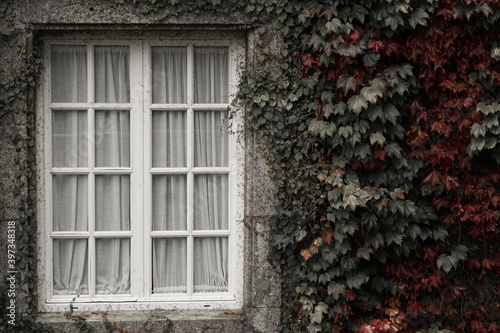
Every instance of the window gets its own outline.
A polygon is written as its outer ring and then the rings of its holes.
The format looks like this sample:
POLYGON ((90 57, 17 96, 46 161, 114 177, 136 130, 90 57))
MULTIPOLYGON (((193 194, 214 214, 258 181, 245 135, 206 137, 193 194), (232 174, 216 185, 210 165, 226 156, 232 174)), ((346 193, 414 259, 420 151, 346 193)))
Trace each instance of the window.
POLYGON ((239 122, 241 115, 230 120, 228 110, 241 64, 242 46, 238 40, 220 40, 188 41, 171 38, 168 42, 144 39, 135 41, 105 40, 49 40, 46 49, 46 75, 42 119, 44 131, 43 163, 44 223, 42 270, 45 278, 42 287, 43 309, 50 311, 60 311, 70 302, 79 303, 82 308, 99 309, 99 304, 118 309, 158 307, 208 307, 231 308, 242 306, 242 282, 241 207, 241 163, 237 157, 240 146, 235 135, 229 134, 239 122))

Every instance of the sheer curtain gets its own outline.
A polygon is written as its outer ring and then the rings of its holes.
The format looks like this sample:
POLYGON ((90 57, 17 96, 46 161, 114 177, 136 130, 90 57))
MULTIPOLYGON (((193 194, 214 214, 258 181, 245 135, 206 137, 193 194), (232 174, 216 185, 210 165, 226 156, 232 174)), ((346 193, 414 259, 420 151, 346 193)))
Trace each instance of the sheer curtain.
MULTIPOLYGON (((52 137, 53 167, 68 167, 75 168, 88 166, 88 136, 87 111, 53 111, 52 124, 52 137)), ((95 167, 130 167, 130 119, 128 110, 96 110, 95 115, 95 167)), ((102 175, 96 174, 95 179, 95 231, 115 231, 130 230, 130 176, 118 174, 102 175)), ((53 175, 53 231, 88 231, 88 175, 53 175)), ((86 46, 52 46, 52 102, 87 102, 86 46)), ((95 46, 95 89, 96 103, 127 103, 129 99, 129 48, 122 46, 95 46)), ((123 293, 130 293, 130 238, 97 238, 95 242, 96 258, 96 294, 123 293)), ((53 243, 54 249, 54 290, 56 294, 67 294, 88 293, 88 239, 55 239, 53 243)))
MULTIPOLYGON (((186 111, 153 111, 152 156, 152 167, 187 167, 187 157, 188 149, 186 145, 187 121, 186 111)), ((174 47, 152 47, 153 88, 153 103, 187 103, 187 57, 186 48, 174 47)), ((195 47, 193 94, 195 103, 228 103, 228 48, 210 47, 195 47)), ((194 228, 198 230, 228 230, 228 175, 203 174, 194 176, 194 228)), ((184 174, 177 175, 153 175, 153 230, 186 230, 187 178, 184 174)), ((187 238, 155 238, 153 242, 153 291, 166 293, 187 292, 187 238)), ((227 167, 228 163, 227 150, 228 146, 227 131, 224 127, 225 111, 196 111, 194 121, 194 167, 227 167)), ((228 256, 227 237, 196 237, 194 241, 194 292, 227 291, 227 260, 228 256)))
MULTIPOLYGON (((95 112, 95 167, 130 167, 130 122, 129 111, 119 110, 100 110, 95 112)), ((121 231, 130 230, 130 175, 95 175, 95 231, 121 231)), ((129 103, 130 89, 129 69, 130 63, 128 46, 95 46, 95 89, 96 103, 129 103)), ((102 294, 130 293, 130 238, 99 238, 95 240, 96 248, 96 294, 102 294)))
MULTIPOLYGON (((185 47, 152 47, 152 97, 153 103, 171 103, 182 104, 187 102, 187 52, 185 47)), ((153 111, 152 120, 152 167, 187 167, 187 116, 186 111, 153 111)), ((187 230, 187 175, 178 175, 158 175, 152 177, 152 208, 153 230, 157 231, 166 230, 187 230)), ((160 293, 185 293, 187 289, 187 238, 154 238, 153 243, 153 292, 160 293)))
MULTIPOLYGON (((203 174, 194 176, 194 230, 228 230, 228 175, 220 174, 203 174)), ((196 103, 228 103, 228 69, 228 47, 196 47, 194 52, 195 58, 194 69, 194 99, 196 103)), ((226 116, 226 111, 197 111, 194 115, 194 167, 228 167, 228 138, 226 116)), ((228 237, 196 237, 194 241, 194 292, 223 292, 228 290, 228 237)))
MULTIPOLYGON (((87 51, 85 46, 65 45, 53 45, 51 51, 52 62, 51 69, 51 88, 52 102, 81 103, 87 102, 87 64, 86 55, 87 51)), ((53 231, 88 231, 88 175, 54 175, 52 179, 53 203, 53 231)), ((52 167, 87 167, 87 112, 74 110, 52 111, 52 167)), ((88 264, 87 251, 88 243, 87 239, 53 239, 53 281, 55 294, 88 294, 88 264)))

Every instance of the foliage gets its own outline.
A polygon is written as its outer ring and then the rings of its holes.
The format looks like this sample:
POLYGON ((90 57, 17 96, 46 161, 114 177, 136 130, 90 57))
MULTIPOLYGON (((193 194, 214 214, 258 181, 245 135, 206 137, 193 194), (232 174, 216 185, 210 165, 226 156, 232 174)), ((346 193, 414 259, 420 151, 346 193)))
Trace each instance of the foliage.
POLYGON ((281 331, 338 332, 354 331, 365 332, 425 331, 494 332, 498 330, 500 300, 495 282, 499 278, 498 171, 496 144, 498 137, 498 43, 493 40, 498 36, 499 4, 493 1, 403 1, 335 1, 306 3, 290 1, 296 14, 291 21, 284 19, 285 57, 282 77, 275 78, 266 73, 249 73, 240 89, 241 102, 247 108, 249 123, 265 141, 270 168, 277 185, 278 213, 273 220, 271 240, 291 301, 281 331))
MULTIPOLYGON (((276 186, 277 213, 271 219, 271 257, 283 279, 283 316, 280 328, 282 332, 498 332, 500 328, 500 241, 499 216, 500 110, 500 4, 495 0, 332 0, 328 1, 272 0, 192 0, 115 0, 116 7, 128 2, 154 21, 185 14, 196 15, 206 12, 227 16, 244 13, 247 25, 243 27, 260 35, 263 41, 256 51, 257 64, 250 66, 241 83, 237 101, 245 108, 249 127, 264 141, 263 153, 276 186), (268 23, 279 21, 284 42, 281 54, 272 53, 266 37, 268 23)), ((35 239, 36 232, 33 104, 29 93, 40 69, 36 51, 24 54, 26 41, 18 46, 23 62, 13 77, 1 86, 0 113, 1 122, 14 121, 16 115, 27 115, 28 133, 13 137, 19 150, 18 186, 14 190, 18 197, 22 228, 17 235, 22 254, 18 263, 24 274, 23 285, 30 295, 35 295, 36 277, 35 239)), ((36 297, 28 301, 28 314, 21 322, 27 332, 51 332, 33 321, 36 297)), ((0 38, 13 38, 14 31, 5 16, 8 5, 0 4, 0 38)), ((87 323, 77 318, 80 331, 88 328, 87 323)), ((164 330, 171 330, 170 320, 164 330)))

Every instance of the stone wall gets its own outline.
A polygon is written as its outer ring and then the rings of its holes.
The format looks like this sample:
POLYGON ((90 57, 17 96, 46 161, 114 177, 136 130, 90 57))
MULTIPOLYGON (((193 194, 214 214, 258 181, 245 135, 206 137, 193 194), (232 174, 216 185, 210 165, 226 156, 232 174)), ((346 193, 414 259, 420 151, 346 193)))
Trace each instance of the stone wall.
MULTIPOLYGON (((267 167, 258 148, 258 138, 244 128, 240 134, 245 146, 244 162, 245 178, 244 186, 245 216, 257 216, 251 219, 245 218, 244 247, 244 307, 235 313, 225 314, 213 310, 207 311, 161 310, 139 312, 114 312, 87 314, 87 320, 99 333, 104 331, 103 319, 106 319, 134 332, 162 332, 167 318, 173 322, 172 332, 247 332, 254 328, 262 332, 274 332, 280 320, 281 294, 279 277, 268 262, 267 217, 274 213, 273 186, 267 174, 267 167)), ((90 0, 29 0, 16 2, 8 16, 12 19, 17 33, 10 36, 0 36, 0 74, 3 79, 9 77, 21 63, 17 49, 20 42, 29 51, 29 40, 59 33, 92 33, 96 32, 110 34, 128 31, 133 34, 150 33, 160 34, 175 31, 183 32, 200 30, 223 34, 229 31, 241 33, 246 43, 246 67, 258 69, 259 44, 267 43, 273 53, 280 54, 280 31, 272 25, 266 26, 263 33, 256 32, 259 27, 248 28, 248 19, 244 14, 235 12, 230 15, 223 15, 211 13, 185 15, 157 21, 157 17, 140 14, 140 9, 130 4, 113 6, 114 1, 90 0)), ((7 222, 20 219, 22 211, 18 210, 18 198, 11 193, 16 177, 16 158, 26 156, 26 150, 15 148, 12 138, 15 133, 26 133, 26 116, 22 114, 5 116, 0 125, 0 240, 0 271, 7 272, 7 222)), ((75 332, 75 324, 62 313, 38 313, 38 321, 67 332, 75 332)), ((21 292, 16 296, 22 306, 17 309, 20 313, 26 309, 21 300, 27 296, 21 292)))

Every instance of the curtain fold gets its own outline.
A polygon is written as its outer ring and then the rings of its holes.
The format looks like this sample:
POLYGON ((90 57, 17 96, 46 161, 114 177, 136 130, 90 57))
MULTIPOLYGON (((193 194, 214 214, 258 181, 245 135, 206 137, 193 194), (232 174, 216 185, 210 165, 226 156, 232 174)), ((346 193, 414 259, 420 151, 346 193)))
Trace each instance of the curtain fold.
POLYGON ((228 73, 229 69, 229 51, 227 47, 195 47, 194 52, 194 103, 228 103, 229 99, 229 77, 228 73))
POLYGON ((95 66, 95 101, 98 103, 128 103, 130 99, 130 78, 129 80, 130 63, 129 46, 95 46, 94 50, 95 66))
POLYGON ((166 104, 164 103, 178 104, 187 102, 187 51, 186 47, 152 47, 151 51, 152 69, 152 99, 153 103, 166 104))
POLYGON ((187 167, 187 142, 186 138, 187 124, 187 117, 185 111, 154 111, 152 117, 152 167, 187 167))
POLYGON ((187 292, 187 238, 158 238, 153 240, 153 293, 183 293, 187 292))
POLYGON ((83 103, 87 102, 87 51, 86 46, 72 45, 53 45, 51 49, 51 90, 52 102, 83 103))
MULTIPOLYGON (((130 167, 130 122, 129 111, 119 110, 96 110, 95 115, 95 167, 130 167)), ((127 103, 130 99, 130 62, 128 46, 95 46, 95 95, 97 103, 127 103)), ((87 122, 87 111, 53 111, 52 134, 53 167, 88 167, 87 150, 88 133, 87 122)), ((88 231, 88 198, 88 176, 76 175, 55 175, 53 179, 53 231, 88 231)), ((130 176, 117 174, 95 176, 95 227, 97 231, 115 231, 130 230, 130 176)), ((52 46, 52 102, 87 102, 87 63, 85 46, 52 46)), ((96 294, 130 293, 130 239, 126 238, 95 238, 96 294)), ((88 239, 55 239, 53 243, 54 253, 54 290, 56 294, 78 294, 83 290, 88 294, 88 239)))

